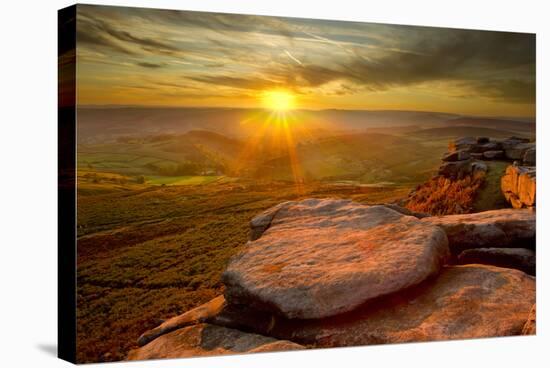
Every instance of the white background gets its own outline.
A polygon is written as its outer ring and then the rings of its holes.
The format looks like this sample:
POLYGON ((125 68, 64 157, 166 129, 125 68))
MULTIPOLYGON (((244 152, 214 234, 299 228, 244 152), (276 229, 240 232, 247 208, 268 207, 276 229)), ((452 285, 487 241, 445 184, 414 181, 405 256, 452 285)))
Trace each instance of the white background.
MULTIPOLYGON (((56 108, 57 104, 57 9, 70 5, 68 1, 34 1, 8 0, 2 2, 1 19, 0 139, 0 367, 61 367, 70 365, 56 358, 57 208, 56 204, 57 176, 56 168, 57 142, 56 108)), ((537 337, 517 337, 449 342, 381 346, 239 356, 110 364, 109 366, 148 367, 288 367, 381 366, 462 367, 495 366, 502 367, 549 366, 550 333, 549 322, 548 236, 548 156, 550 40, 550 10, 545 8, 546 1, 482 1, 456 0, 452 1, 390 0, 379 1, 339 0, 331 2, 287 0, 252 1, 231 0, 151 1, 108 1, 107 4, 316 18, 531 32, 537 32, 537 72, 538 200, 537 337)))

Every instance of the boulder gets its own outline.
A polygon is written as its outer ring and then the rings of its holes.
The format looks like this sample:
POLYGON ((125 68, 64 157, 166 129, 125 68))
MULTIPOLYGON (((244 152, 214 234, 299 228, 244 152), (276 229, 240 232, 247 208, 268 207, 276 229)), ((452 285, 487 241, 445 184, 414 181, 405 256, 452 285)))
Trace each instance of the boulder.
POLYGON ((444 162, 439 168, 438 173, 439 175, 449 179, 462 179, 468 176, 475 176, 484 175, 488 169, 486 164, 480 161, 478 161, 471 159, 466 160, 450 162, 444 162))
POLYGON ((518 269, 531 275, 535 275, 536 269, 536 254, 533 250, 524 248, 480 248, 476 249, 467 249, 458 255, 457 264, 470 264, 475 263, 492 265, 501 267, 518 269))
POLYGON ((535 148, 535 143, 519 143, 515 145, 510 145, 509 148, 505 149, 505 157, 511 160, 522 160, 524 156, 525 153, 530 149, 535 148))
POLYGON ((225 300, 223 296, 220 296, 200 306, 178 316, 172 318, 164 322, 160 325, 146 332, 140 336, 137 342, 138 346, 143 346, 160 336, 181 328, 191 325, 201 323, 209 317, 218 313, 225 306, 225 300))
POLYGON ((533 207, 536 203, 536 167, 519 166, 511 165, 506 168, 505 174, 501 179, 501 189, 503 194, 506 199, 514 208, 533 207))
POLYGON ((175 358, 191 357, 259 352, 293 350, 305 349, 305 347, 292 342, 279 340, 269 337, 253 334, 218 326, 203 323, 185 327, 163 335, 142 347, 131 351, 128 356, 128 360, 141 360, 175 358))
POLYGON ((447 178, 460 179, 465 177, 471 174, 473 160, 469 159, 469 160, 458 161, 452 162, 445 162, 439 167, 438 174, 447 178))
POLYGON ((463 137, 456 139, 452 142, 449 145, 449 149, 450 151, 459 150, 469 150, 472 146, 477 144, 477 139, 473 137, 463 137))
POLYGON ((283 207, 290 202, 283 202, 279 204, 270 208, 256 216, 250 221, 250 229, 251 231, 249 236, 250 240, 255 240, 259 238, 269 227, 273 218, 279 209, 283 207))
POLYGON ((536 164, 536 148, 533 147, 526 150, 523 156, 523 164, 527 166, 535 166, 536 164))
POLYGON ((527 320, 524 326, 522 331, 522 335, 536 335, 536 304, 534 304, 530 312, 527 320))
POLYGON ((483 153, 470 153, 471 158, 478 160, 480 160, 484 158, 483 153))
POLYGON ((471 175, 475 178, 483 177, 487 173, 488 169, 487 165, 482 162, 476 161, 471 164, 471 175))
POLYGON ((489 142, 487 143, 481 144, 477 144, 470 147, 469 151, 475 153, 483 153, 489 151, 494 151, 503 149, 499 142, 489 142))
POLYGON ((463 150, 456 150, 458 151, 454 151, 446 153, 442 159, 443 161, 448 162, 462 161, 470 158, 470 154, 467 151, 463 150))
POLYGON ((502 147, 505 151, 512 148, 518 144, 525 143, 529 143, 529 139, 528 138, 516 137, 511 137, 506 139, 501 142, 502 147))
POLYGON ((380 205, 368 206, 346 200, 324 199, 308 199, 300 201, 288 203, 276 212, 269 227, 258 240, 248 242, 241 252, 231 259, 221 278, 226 286, 225 296, 229 303, 251 305, 260 310, 273 311, 289 318, 322 318, 346 312, 371 299, 412 286, 437 273, 449 254, 445 233, 439 227, 380 205))
POLYGON ((408 209, 408 208, 403 207, 396 204, 390 204, 383 204, 384 206, 400 213, 404 215, 411 216, 413 216, 420 219, 420 218, 429 217, 430 215, 425 213, 413 211, 408 209))
POLYGON ((535 244, 536 216, 535 211, 531 209, 500 209, 476 213, 427 217, 420 220, 420 221, 439 226, 446 232, 449 243, 449 247, 454 254, 458 254, 464 250, 473 248, 504 247, 513 247, 534 248, 535 244))
POLYGON ((220 314, 212 318, 214 323, 246 329, 316 347, 332 347, 474 338, 516 335, 521 333, 535 299, 535 279, 521 271, 484 265, 465 265, 445 267, 438 277, 430 279, 419 285, 401 292, 386 296, 365 304, 348 313, 323 319, 304 320, 288 319, 267 313, 262 314, 258 312, 251 319, 248 306, 228 304, 220 314))
POLYGON ((490 160, 497 159, 502 159, 504 156, 504 151, 500 150, 497 150, 493 151, 486 151, 482 154, 484 159, 490 160))

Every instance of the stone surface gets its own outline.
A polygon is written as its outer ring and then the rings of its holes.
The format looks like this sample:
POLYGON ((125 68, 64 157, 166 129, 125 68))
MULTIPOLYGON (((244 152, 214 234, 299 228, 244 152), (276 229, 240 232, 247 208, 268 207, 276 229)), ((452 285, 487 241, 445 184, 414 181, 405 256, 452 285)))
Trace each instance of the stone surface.
POLYGON ((536 218, 535 210, 530 209, 501 209, 469 214, 465 214, 428 217, 420 220, 421 221, 442 227, 446 233, 451 251, 456 254, 466 249, 474 248, 501 247, 520 247, 533 248, 535 244, 536 218))
POLYGON ((273 218, 280 208, 286 206, 289 202, 284 202, 270 208, 258 215, 253 218, 250 222, 250 230, 251 228, 250 236, 250 240, 255 240, 259 238, 269 227, 273 218))
POLYGON ((195 325, 184 327, 159 337, 142 347, 131 351, 128 356, 128 360, 141 360, 190 357, 261 352, 305 349, 305 347, 289 341, 283 341, 268 337, 218 326, 200 323, 195 325))
POLYGON ((477 144, 477 139, 473 137, 460 137, 451 142, 449 146, 449 151, 464 150, 469 150, 472 146, 477 144))
POLYGON ((425 213, 413 211, 408 209, 408 208, 403 207, 396 204, 383 204, 384 206, 400 213, 404 215, 411 216, 413 216, 420 219, 420 218, 429 217, 430 215, 425 213))
POLYGON ((530 312, 527 320, 522 330, 522 335, 536 335, 536 304, 534 304, 530 312))
POLYGON ((462 252, 458 257, 457 262, 460 264, 473 264, 471 263, 485 264, 502 267, 518 269, 531 275, 535 275, 536 271, 536 254, 532 249, 518 248, 479 248, 477 249, 468 249, 462 252))
POLYGON ((482 162, 476 161, 471 164, 471 175, 475 178, 481 177, 483 176, 487 173, 488 169, 487 165, 482 162))
POLYGON ((225 300, 223 296, 220 296, 200 306, 178 316, 171 318, 160 325, 146 332, 140 336, 137 342, 139 346, 145 345, 160 336, 183 327, 203 322, 207 318, 218 313, 225 306, 225 300))
POLYGON ((368 300, 415 285, 437 272, 446 260, 449 252, 445 234, 439 227, 410 216, 403 215, 384 206, 367 206, 347 200, 321 199, 307 199, 280 207, 271 221, 271 225, 259 239, 247 243, 246 247, 232 259, 221 277, 226 286, 225 296, 229 303, 248 304, 260 309, 277 312, 289 318, 321 318, 349 311, 368 300))
POLYGON ((472 165, 475 161, 470 159, 469 160, 450 162, 445 162, 439 167, 438 174, 447 178, 460 179, 466 177, 472 173, 472 165))
POLYGON ((500 150, 497 150, 493 151, 486 151, 482 154, 484 159, 491 160, 496 159, 500 159, 504 157, 504 151, 500 150))
POLYGON ((470 153, 471 158, 477 159, 479 160, 484 158, 483 153, 470 153))
POLYGON ((443 161, 448 162, 462 161, 470 158, 470 154, 466 151, 462 150, 458 150, 456 151, 450 152, 444 155, 442 159, 443 161))
POLYGON ((531 148, 527 150, 526 150, 523 156, 523 164, 529 166, 535 166, 536 164, 536 148, 531 148))
POLYGON ((488 143, 472 145, 469 149, 469 151, 475 153, 483 153, 489 151, 496 151, 501 150, 502 147, 499 142, 486 142, 488 143))
POLYGON ((535 206, 536 202, 536 167, 519 166, 511 165, 506 168, 505 174, 501 179, 501 189, 504 196, 509 203, 515 208, 530 207, 535 206))
POLYGON ((310 344, 317 347, 329 347, 472 338, 517 335, 521 333, 535 299, 535 279, 521 271, 484 265, 466 265, 445 267, 439 276, 407 290, 384 297, 363 305, 351 312, 328 318, 312 320, 294 320, 259 312, 249 312, 250 306, 228 305, 220 314, 212 318, 214 323, 251 330, 304 344, 310 344))
POLYGON ((535 143, 521 143, 514 145, 510 145, 509 148, 505 149, 505 153, 506 157, 507 158, 511 160, 522 160, 524 155, 526 151, 532 148, 535 148, 535 143))

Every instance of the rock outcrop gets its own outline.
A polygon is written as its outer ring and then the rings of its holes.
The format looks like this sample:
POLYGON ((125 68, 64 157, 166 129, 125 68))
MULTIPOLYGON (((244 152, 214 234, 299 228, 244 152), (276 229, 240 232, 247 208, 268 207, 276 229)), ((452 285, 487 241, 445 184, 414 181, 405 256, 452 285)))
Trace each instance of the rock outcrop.
POLYGON ((527 151, 535 149, 535 143, 520 143, 510 147, 505 150, 505 156, 510 160, 523 160, 524 157, 527 151))
POLYGON ((487 171, 487 166, 483 163, 479 161, 472 159, 464 159, 466 160, 461 160, 445 162, 440 166, 438 170, 438 174, 446 178, 457 179, 462 179, 468 176, 477 176, 485 174, 487 171))
POLYGON ((423 341, 428 341, 516 335, 521 333, 535 299, 535 279, 521 271, 484 265, 467 265, 465 266, 451 266, 444 269, 438 277, 406 291, 388 296, 362 306, 351 312, 330 318, 307 320, 288 319, 267 313, 251 311, 249 306, 228 304, 220 314, 211 318, 210 322, 251 331, 318 347, 348 346, 423 341))
POLYGON ((532 250, 510 248, 518 245, 535 248, 535 211, 528 209, 504 209, 473 214, 426 217, 393 205, 366 206, 348 200, 309 199, 283 203, 262 213, 251 221, 252 240, 230 262, 222 278, 226 286, 225 293, 203 305, 171 319, 142 335, 138 341, 139 348, 130 352, 128 359, 134 360, 304 349, 308 347, 331 347, 505 336, 535 333, 535 278, 520 270, 534 271, 534 254, 532 250), (449 246, 462 265, 445 264, 449 259, 449 246))
POLYGON ((458 256, 457 261, 458 264, 485 264, 508 268, 518 269, 531 275, 536 275, 536 254, 534 250, 523 248, 479 248, 477 249, 468 249, 464 251, 458 256))
POLYGON ((241 253, 232 259, 222 277, 226 287, 225 296, 229 303, 254 305, 258 309, 279 313, 289 318, 323 318, 348 311, 369 300, 410 287, 437 273, 448 256, 447 240, 444 232, 437 226, 397 212, 384 206, 366 206, 347 200, 309 199, 297 202, 289 202, 279 207, 268 228, 259 239, 249 242, 241 253))
POLYGON ((288 202, 284 202, 270 208, 258 215, 253 218, 250 222, 250 237, 249 237, 251 241, 258 239, 269 227, 273 219, 276 214, 280 209, 288 204, 288 202))
POLYGON ((511 165, 508 166, 504 175, 501 180, 501 189, 507 201, 515 208, 533 207, 536 203, 536 168, 533 167, 511 165))
POLYGON ((292 342, 279 340, 269 337, 248 333, 233 329, 201 323, 181 328, 161 336, 144 346, 129 353, 128 360, 143 360, 165 358, 177 358, 259 352, 306 349, 305 347, 292 342))
POLYGON ((172 318, 164 322, 160 325, 151 330, 146 331, 145 333, 141 335, 137 342, 139 346, 143 346, 160 336, 181 328, 203 322, 208 318, 219 313, 225 305, 225 300, 223 296, 219 296, 204 304, 183 314, 172 318))
POLYGON ((487 137, 462 137, 455 140, 449 144, 449 153, 444 157, 453 157, 452 154, 456 152, 461 152, 455 156, 463 155, 466 158, 457 158, 455 161, 467 158, 466 154, 473 158, 481 158, 490 160, 495 159, 520 160, 525 160, 525 154, 529 151, 528 161, 533 159, 535 147, 535 143, 530 141, 528 138, 512 137, 502 140, 494 139, 487 137))
POLYGON ((523 164, 527 166, 535 166, 536 164, 536 148, 534 147, 526 150, 523 156, 523 164))
POLYGON ((534 210, 530 209, 502 209, 469 214, 434 216, 425 218, 420 221, 439 226, 444 230, 447 235, 450 249, 454 254, 458 254, 466 249, 477 248, 500 247, 511 247, 534 248, 535 244, 536 222, 536 214, 534 210))

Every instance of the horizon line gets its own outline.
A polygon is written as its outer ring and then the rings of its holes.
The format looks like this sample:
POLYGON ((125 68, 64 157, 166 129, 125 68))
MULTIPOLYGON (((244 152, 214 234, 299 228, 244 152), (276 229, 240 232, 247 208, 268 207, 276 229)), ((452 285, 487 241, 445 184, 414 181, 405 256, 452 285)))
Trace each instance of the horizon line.
MULTIPOLYGON (((470 114, 424 110, 418 110, 382 109, 362 109, 358 108, 354 109, 338 108, 326 108, 322 109, 302 108, 297 108, 292 111, 308 111, 321 112, 325 111, 374 112, 398 112, 423 113, 454 115, 460 117, 468 117, 502 119, 520 118, 536 120, 536 115, 532 116, 516 115, 492 115, 470 114)), ((105 109, 141 108, 146 109, 207 109, 230 110, 264 110, 269 111, 270 109, 262 107, 242 107, 220 106, 189 106, 167 105, 149 105, 115 104, 76 104, 76 108, 105 109)))

